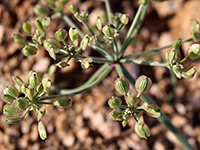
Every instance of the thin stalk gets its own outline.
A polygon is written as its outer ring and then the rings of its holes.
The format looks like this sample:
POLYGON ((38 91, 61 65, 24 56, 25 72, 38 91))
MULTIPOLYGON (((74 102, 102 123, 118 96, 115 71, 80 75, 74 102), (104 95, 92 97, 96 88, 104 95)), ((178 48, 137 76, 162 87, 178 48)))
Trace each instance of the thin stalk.
POLYGON ((163 63, 154 61, 149 61, 135 60, 127 60, 123 59, 119 61, 122 63, 131 63, 141 65, 156 66, 167 67, 167 65, 166 64, 168 63, 163 63))
POLYGON ((76 53, 75 57, 80 58, 84 58, 91 57, 93 60, 93 62, 98 63, 114 63, 112 62, 114 61, 103 58, 98 57, 86 56, 81 55, 77 54, 76 53))
MULTIPOLYGON (((129 55, 123 57, 122 59, 126 59, 140 56, 147 54, 153 53, 156 52, 163 50, 172 46, 174 44, 171 44, 161 47, 149 50, 141 52, 136 53, 129 55)), ((185 40, 184 41, 183 39, 182 44, 186 42, 193 41, 193 39, 191 38, 185 40)))
POLYGON ((108 19, 109 23, 112 24, 113 23, 111 15, 112 13, 109 0, 104 0, 106 8, 108 19))
POLYGON ((53 105, 53 102, 43 102, 39 101, 36 103, 41 104, 46 104, 53 105))
POLYGON ((181 60, 180 63, 182 63, 189 59, 189 56, 187 56, 181 60))
MULTIPOLYGON (((168 129, 173 133, 182 145, 183 146, 185 150, 194 150, 194 148, 188 143, 186 139, 177 128, 173 126, 173 125, 167 117, 166 115, 161 112, 161 115, 159 119, 158 120, 168 129)), ((135 88, 135 80, 129 73, 123 65, 119 65, 119 67, 116 67, 118 73, 120 68, 120 72, 123 72, 124 76, 128 79, 133 89, 135 88)), ((154 103, 156 102, 152 99, 146 94, 145 95, 141 95, 140 99, 141 98, 144 101, 150 104, 150 103, 154 103)))
POLYGON ((136 26, 138 21, 140 18, 140 16, 144 8, 144 6, 142 5, 140 5, 137 12, 135 17, 132 23, 130 28, 129 29, 123 44, 121 49, 120 52, 119 56, 122 56, 126 49, 127 45, 127 43, 130 43, 129 39, 130 39, 133 32, 136 26))
POLYGON ((31 104, 30 104, 24 113, 22 117, 23 118, 24 118, 30 109, 31 108, 31 104))
MULTIPOLYGON (((99 78, 98 78, 94 81, 84 86, 78 87, 80 88, 70 89, 71 90, 66 89, 60 90, 60 93, 61 95, 70 96, 85 92, 86 91, 90 89, 99 83, 109 74, 112 69, 112 66, 108 66, 100 76, 99 78)), ((53 96, 49 96, 43 97, 41 98, 40 101, 48 99, 51 99, 56 97, 60 95, 51 95, 53 96)))
POLYGON ((116 60, 118 60, 118 57, 119 51, 117 43, 116 38, 113 39, 113 43, 114 47, 113 45, 114 49, 116 60))

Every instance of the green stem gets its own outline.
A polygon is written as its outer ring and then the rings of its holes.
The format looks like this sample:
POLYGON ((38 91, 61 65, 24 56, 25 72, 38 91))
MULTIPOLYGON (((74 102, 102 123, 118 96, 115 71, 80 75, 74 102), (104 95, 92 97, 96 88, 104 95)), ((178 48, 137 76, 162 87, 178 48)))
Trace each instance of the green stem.
MULTIPOLYGON (((99 83, 109 74, 112 69, 112 66, 108 66, 100 76, 94 81, 87 84, 83 86, 81 86, 77 88, 73 89, 68 89, 70 90, 66 89, 60 90, 60 93, 61 95, 70 96, 85 92, 86 91, 93 87, 99 83)), ((56 97, 60 95, 51 95, 53 96, 49 96, 43 97, 41 98, 40 101, 48 99, 51 99, 56 97)))
MULTIPOLYGON (((124 56, 123 59, 125 59, 141 56, 147 54, 154 53, 152 52, 157 52, 163 50, 172 46, 174 44, 171 44, 161 47, 149 50, 142 52, 135 53, 130 55, 124 56)), ((191 38, 185 40, 184 41, 183 39, 182 44, 186 42, 193 41, 193 39, 191 38)))
MULTIPOLYGON (((182 145, 186 150, 194 150, 194 148, 188 143, 186 139, 176 127, 174 127, 167 117, 161 112, 161 115, 159 119, 158 120, 167 128, 173 133, 182 145)), ((135 86, 134 87, 135 83, 135 80, 129 73, 123 65, 121 65, 117 68, 119 71, 119 68, 121 73, 122 71, 125 76, 129 81, 133 89, 135 86)), ((141 98, 144 102, 145 101, 150 104, 151 103, 155 103, 155 101, 154 101, 147 95, 141 95, 140 99, 141 98)))
POLYGON ((157 66, 166 67, 168 66, 166 64, 168 63, 164 63, 153 61, 148 61, 134 60, 129 60, 121 59, 120 62, 123 63, 131 63, 141 65, 157 66))
POLYGON ((187 56, 181 60, 180 63, 182 63, 189 59, 189 56, 187 56))
POLYGON ((39 101, 36 103, 41 104, 48 104, 53 105, 53 102, 43 102, 39 101))
POLYGON ((91 57, 93 60, 93 62, 100 63, 114 63, 112 62, 114 61, 103 58, 98 57, 86 56, 81 55, 77 54, 74 56, 78 58, 81 58, 85 59, 83 58, 91 57))
POLYGON ((110 5, 109 0, 104 0, 106 8, 108 19, 108 20, 111 25, 113 23, 111 15, 112 14, 110 5))
POLYGON ((31 108, 31 104, 30 104, 24 113, 22 117, 23 118, 24 118, 30 109, 31 108))
POLYGON ((120 52, 119 56, 121 57, 125 51, 128 45, 127 43, 130 43, 130 39, 133 32, 136 26, 138 21, 140 18, 140 16, 144 8, 144 6, 142 5, 140 5, 135 17, 132 23, 130 28, 129 29, 123 44, 121 49, 120 52))
POLYGON ((116 60, 118 60, 118 56, 119 52, 117 42, 115 37, 113 40, 113 45, 115 54, 116 60))

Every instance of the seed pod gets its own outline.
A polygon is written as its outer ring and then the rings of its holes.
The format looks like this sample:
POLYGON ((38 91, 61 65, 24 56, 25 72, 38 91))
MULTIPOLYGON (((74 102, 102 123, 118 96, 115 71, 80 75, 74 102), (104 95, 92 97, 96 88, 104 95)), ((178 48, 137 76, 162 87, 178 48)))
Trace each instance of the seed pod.
POLYGON ((13 97, 18 97, 19 95, 19 93, 16 87, 12 86, 6 86, 4 90, 4 94, 9 95, 13 97))
POLYGON ((112 117, 113 120, 122 121, 122 119, 123 119, 121 114, 116 110, 114 109, 113 111, 108 114, 112 117))
POLYGON ((115 32, 114 28, 110 25, 105 25, 102 30, 102 31, 104 34, 106 36, 110 38, 113 38, 115 34, 115 32))
POLYGON ((56 71, 57 68, 56 65, 51 65, 48 70, 48 74, 53 75, 56 71))
POLYGON ((42 24, 40 20, 38 19, 35 20, 35 25, 39 32, 42 33, 44 32, 44 29, 42 24))
POLYGON ((139 95, 144 94, 148 92, 151 86, 152 82, 150 78, 144 75, 141 75, 141 76, 137 78, 135 85, 135 88, 139 95))
POLYGON ((28 103, 27 99, 23 98, 18 98, 20 99, 15 99, 17 100, 13 101, 13 106, 14 106, 16 110, 22 111, 26 109, 28 107, 28 103))
POLYGON ((139 102, 139 99, 136 97, 132 95, 131 95, 127 97, 125 97, 126 102, 129 107, 133 107, 135 105, 139 102))
POLYGON ((72 102, 71 99, 66 96, 59 96, 58 98, 57 96, 55 103, 54 101, 54 105, 59 107, 66 108, 71 107, 72 106, 72 102))
POLYGON ((71 66, 66 62, 62 61, 56 64, 56 66, 58 66, 60 68, 64 68, 68 66, 71 66))
POLYGON ((44 140, 48 137, 47 136, 46 130, 42 122, 43 121, 39 121, 38 126, 38 131, 41 139, 44 140))
POLYGON ((177 50, 173 49, 172 50, 166 53, 166 58, 171 65, 176 64, 174 63, 178 62, 178 55, 177 50))
POLYGON ((10 124, 14 124, 18 123, 24 119, 21 117, 8 117, 7 119, 6 117, 6 121, 5 119, 6 123, 10 124))
POLYGON ((53 49, 54 53, 58 53, 60 49, 61 45, 60 47, 60 42, 59 44, 56 40, 52 39, 47 39, 42 43, 44 44, 44 48, 48 51, 52 51, 50 50, 53 49))
POLYGON ((197 70, 197 68, 195 66, 185 71, 182 71, 181 76, 184 78, 189 79, 193 78, 197 70))
POLYGON ((129 21, 129 18, 127 14, 123 14, 120 19, 120 20, 123 25, 127 25, 129 21))
POLYGON ((17 116, 19 113, 19 111, 14 108, 13 105, 9 104, 5 104, 7 105, 4 105, 3 110, 3 115, 5 115, 7 117, 17 116))
POLYGON ((81 67, 84 69, 88 69, 93 61, 94 60, 90 57, 86 57, 88 58, 83 59, 79 62, 81 62, 81 67))
POLYGON ((160 109, 156 104, 152 103, 153 104, 148 104, 147 102, 143 102, 143 105, 142 103, 141 108, 145 110, 150 116, 155 118, 159 118, 161 114, 160 109))
POLYGON ((39 15, 43 16, 48 15, 49 11, 48 8, 45 7, 41 5, 36 5, 34 9, 34 12, 38 15, 39 15))
POLYGON ((31 31, 31 27, 30 23, 26 22, 22 24, 24 25, 22 27, 24 32, 25 32, 30 35, 32 34, 31 31))
POLYGON ((14 42, 18 44, 20 47, 24 47, 26 45, 27 41, 26 42, 25 38, 18 34, 12 34, 13 39, 14 37, 14 42))
POLYGON ((69 9, 73 15, 74 14, 77 12, 77 8, 72 4, 69 5, 69 9))
POLYGON ((200 44, 193 44, 189 47, 188 54, 189 58, 192 59, 196 59, 200 57, 200 44))
POLYGON ((43 87, 42 83, 40 83, 37 87, 37 92, 40 93, 42 92, 44 88, 43 87))
POLYGON ((45 105, 43 105, 39 110, 37 114, 37 120, 40 121, 43 116, 44 116, 46 111, 45 110, 45 105))
POLYGON ((102 30, 102 21, 100 17, 98 16, 96 20, 96 26, 98 30, 102 30))
POLYGON ((38 87, 39 82, 36 72, 34 72, 36 71, 32 72, 30 77, 29 78, 29 84, 33 86, 31 87, 35 88, 37 85, 38 87))
POLYGON ((87 35, 85 35, 82 40, 80 45, 82 49, 82 50, 86 50, 87 47, 89 42, 89 36, 87 35))
POLYGON ((5 94, 1 97, 7 102, 12 103, 16 98, 10 95, 6 94, 5 94))
POLYGON ((108 101, 108 106, 109 104, 110 108, 115 109, 119 108, 121 106, 122 102, 120 98, 112 96, 108 101))
POLYGON ((19 86, 21 87, 23 84, 24 83, 22 79, 18 76, 12 76, 13 81, 19 86))
POLYGON ((37 53, 37 49, 33 46, 28 45, 26 46, 22 49, 22 53, 26 56, 31 56, 36 54, 37 53))
POLYGON ((144 6, 148 4, 149 2, 149 0, 139 0, 140 5, 144 5, 144 6))
POLYGON ((60 1, 56 1, 56 6, 59 6, 63 9, 66 4, 67 4, 68 0, 58 0, 60 1))
POLYGON ((183 76, 181 75, 184 67, 182 66, 184 65, 178 64, 177 65, 173 65, 172 69, 177 78, 179 78, 179 79, 183 76))
POLYGON ((73 41, 74 41, 78 39, 78 31, 75 27, 71 27, 69 30, 69 36, 72 42, 73 41))
POLYGON ((182 41, 179 37, 177 40, 175 40, 172 46, 172 49, 178 50, 182 43, 182 41))
POLYGON ((49 26, 51 21, 50 18, 51 17, 45 17, 41 19, 41 23, 42 23, 44 29, 45 29, 49 26))
POLYGON ((135 123, 135 131, 139 137, 147 139, 147 137, 151 136, 150 135, 150 130, 149 128, 145 123, 142 115, 139 120, 137 120, 139 121, 135 123))
POLYGON ((44 91, 48 93, 50 90, 52 84, 50 79, 46 78, 45 77, 42 81, 42 86, 43 84, 44 91))
POLYGON ((66 30, 64 29, 59 29, 55 34, 56 39, 60 41, 64 41, 67 37, 68 34, 66 30))
POLYGON ((119 94, 124 95, 126 95, 129 90, 129 83, 125 77, 122 77, 115 80, 115 88, 119 94))
POLYGON ((34 90, 32 86, 31 85, 27 85, 29 86, 26 88, 26 94, 30 100, 32 100, 34 95, 34 90))
POLYGON ((24 93, 26 96, 26 90, 27 86, 28 85, 24 84, 21 86, 21 90, 23 94, 24 93))
POLYGON ((200 33, 200 25, 196 20, 192 20, 192 22, 191 22, 194 28, 194 32, 199 33, 200 33))

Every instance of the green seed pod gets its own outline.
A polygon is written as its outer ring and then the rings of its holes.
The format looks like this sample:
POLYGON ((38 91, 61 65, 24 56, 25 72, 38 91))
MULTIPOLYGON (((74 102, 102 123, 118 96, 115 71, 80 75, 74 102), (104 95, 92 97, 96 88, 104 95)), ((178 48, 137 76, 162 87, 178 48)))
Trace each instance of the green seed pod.
POLYGON ((83 59, 79 62, 81 62, 81 67, 84 69, 88 69, 93 61, 94 60, 90 57, 86 57, 88 58, 83 59))
POLYGON ((85 35, 82 40, 80 45, 82 49, 82 50, 86 50, 87 47, 89 42, 89 36, 87 35, 85 35))
POLYGON ((26 109, 28 107, 28 103, 27 99, 23 98, 19 98, 14 101, 13 102, 13 106, 14 106, 16 110, 22 111, 26 109))
POLYGON ((108 106, 109 104, 110 108, 115 109, 119 108, 121 106, 122 102, 120 98, 112 96, 108 101, 108 106))
POLYGON ((122 123, 123 128, 124 127, 128 124, 128 120, 123 120, 122 123))
POLYGON ((64 108, 67 108, 72 106, 72 100, 66 96, 61 96, 57 97, 55 102, 53 103, 55 107, 56 106, 64 108))
POLYGON ((62 61, 56 64, 56 66, 58 66, 60 68, 64 68, 68 66, 71 66, 66 62, 62 61))
POLYGON ((189 79, 193 78, 197 70, 197 68, 195 66, 185 71, 182 71, 181 76, 184 78, 189 79))
POLYGON ((40 93, 42 92, 44 88, 43 87, 42 83, 40 83, 37 87, 37 92, 40 93))
POLYGON ((4 94, 9 95, 13 97, 18 97, 19 95, 19 93, 16 87, 12 86, 6 86, 4 90, 4 94))
POLYGON ((25 32, 30 35, 32 34, 31 31, 31 27, 30 23, 26 22, 22 24, 24 25, 22 27, 24 32, 25 32))
POLYGON ((36 72, 33 72, 31 76, 29 78, 29 84, 32 85, 32 86, 34 89, 37 85, 38 87, 39 82, 36 72))
POLYGON ((136 97, 132 95, 131 95, 127 97, 125 97, 126 102, 129 107, 132 107, 136 105, 139 101, 140 100, 136 97))
POLYGON ((24 84, 21 86, 21 90, 23 94, 24 93, 26 96, 26 90, 27 86, 28 85, 24 84))
POLYGON ((196 20, 192 20, 192 22, 191 22, 194 28, 194 32, 199 33, 200 33, 200 25, 196 20))
POLYGON ((98 16, 96 20, 96 26, 98 30, 102 30, 102 21, 100 17, 98 16))
POLYGON ((69 30, 69 36, 72 42, 73 41, 74 41, 78 39, 78 31, 75 27, 71 27, 69 30))
POLYGON ((140 5, 144 5, 144 6, 148 4, 149 2, 149 0, 139 0, 140 5))
POLYGON ((60 7, 61 11, 63 9, 66 4, 67 4, 68 0, 58 0, 60 1, 56 1, 56 6, 59 7, 60 7))
POLYGON ((160 109, 156 104, 152 103, 153 104, 148 104, 147 102, 143 102, 143 105, 142 103, 141 108, 145 110, 150 116, 155 118, 159 118, 161 114, 160 109))
POLYGON ((135 85, 135 88, 139 95, 144 94, 148 92, 151 86, 152 82, 150 78, 144 75, 141 75, 141 76, 137 78, 135 85))
POLYGON ((139 121, 135 123, 135 131, 139 137, 147 139, 147 137, 151 136, 150 135, 150 130, 149 128, 145 123, 142 115, 139 120, 137 120, 139 121))
POLYGON ((166 53, 166 58, 170 64, 171 66, 177 62, 178 62, 178 55, 177 50, 173 49, 172 50, 166 53))
POLYGON ((7 94, 5 94, 1 97, 7 102, 12 103, 16 98, 11 96, 7 94))
POLYGON ((26 46, 22 49, 22 53, 26 56, 31 56, 36 54, 37 52, 37 48, 33 46, 28 45, 26 46))
POLYGON ((69 5, 69 9, 73 15, 74 14, 77 12, 77 8, 72 4, 69 5))
POLYGON ((24 47, 27 43, 27 40, 26 42, 25 38, 18 34, 12 34, 13 39, 14 37, 14 42, 18 44, 20 47, 24 47))
POLYGON ((12 76, 13 81, 19 86, 21 87, 23 84, 24 83, 22 79, 18 76, 12 76))
POLYGON ((172 68, 173 71, 176 76, 176 77, 180 79, 182 76, 183 75, 181 75, 184 67, 182 66, 184 65, 178 64, 177 65, 173 65, 172 68))
POLYGON ((53 39, 47 39, 42 43, 44 44, 44 48, 48 51, 52 51, 50 50, 53 49, 54 53, 58 53, 60 49, 61 46, 60 43, 53 39))
POLYGON ((46 28, 50 25, 51 19, 50 21, 50 17, 44 17, 44 19, 43 17, 41 21, 44 29, 48 29, 46 28))
POLYGON ((64 41, 67 37, 68 34, 66 30, 64 29, 59 29, 55 34, 56 39, 59 41, 64 41))
POLYGON ((179 38, 175 40, 172 46, 172 49, 178 50, 182 43, 182 40, 179 38))
POLYGON ((121 114, 116 110, 114 109, 113 111, 108 114, 112 117, 113 120, 122 121, 122 119, 123 119, 121 114))
POLYGON ((47 136, 46 130, 42 122, 43 121, 39 121, 38 125, 38 129, 39 135, 42 140, 44 140, 48 137, 47 136))
POLYGON ((14 108, 13 105, 9 104, 5 104, 7 105, 4 105, 3 110, 3 115, 5 115, 7 117, 17 116, 19 113, 19 111, 14 108))
POLYGON ((102 30, 102 31, 104 34, 106 36, 110 38, 113 38, 115 34, 115 32, 114 28, 110 25, 105 25, 102 30))
POLYGON ((35 20, 35 25, 39 32, 42 33, 44 32, 44 29, 42 24, 40 20, 38 19, 35 20))
POLYGON ((193 44, 189 47, 188 54, 189 58, 194 59, 196 59, 200 57, 200 44, 193 44))
POLYGON ((43 116, 44 116, 46 111, 45 110, 45 105, 43 105, 38 111, 37 116, 37 120, 40 121, 43 116))
POLYGON ((48 8, 45 7, 41 5, 36 5, 34 9, 34 12, 38 15, 39 15, 43 16, 48 15, 49 11, 48 8))
POLYGON ((48 74, 53 75, 56 71, 57 68, 56 65, 51 65, 48 70, 48 74))
POLYGON ((21 117, 8 117, 7 119, 6 117, 6 121, 5 119, 6 123, 10 124, 14 124, 18 123, 24 119, 21 117))
POLYGON ((115 88, 119 94, 124 95, 126 95, 129 90, 129 83, 125 77, 122 77, 115 80, 115 88))
POLYGON ((120 19, 120 20, 123 25, 127 25, 129 21, 129 18, 127 14, 123 14, 120 19))
POLYGON ((26 88, 26 94, 30 100, 32 100, 34 96, 34 90, 32 86, 31 85, 27 85, 29 86, 26 88))
POLYGON ((42 86, 43 84, 44 91, 48 93, 50 90, 52 84, 50 79, 46 78, 45 77, 42 81, 42 86))

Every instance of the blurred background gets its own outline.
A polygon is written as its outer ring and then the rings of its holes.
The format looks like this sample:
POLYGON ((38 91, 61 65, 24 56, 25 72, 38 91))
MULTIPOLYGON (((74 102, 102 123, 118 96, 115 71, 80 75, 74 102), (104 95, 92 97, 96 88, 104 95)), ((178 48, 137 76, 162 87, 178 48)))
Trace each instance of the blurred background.
MULTIPOLYGON (((151 136, 146 140, 139 138, 134 131, 134 119, 131 119, 126 127, 122 128, 121 122, 113 121, 108 114, 111 110, 107 104, 107 100, 113 95, 117 95, 113 85, 114 81, 117 77, 116 72, 112 72, 102 83, 85 93, 72 96, 73 102, 73 106, 68 109, 59 109, 48 106, 46 114, 43 119, 49 137, 44 142, 39 138, 37 130, 37 118, 31 111, 21 123, 13 125, 9 125, 4 122, 5 118, 2 114, 3 106, 6 103, 0 99, 0 150, 62 150, 66 149, 77 150, 151 150, 181 150, 183 149, 174 135, 155 119, 144 115, 145 121, 151 129, 151 136)), ((197 66, 197 72, 194 78, 177 80, 168 69, 160 67, 153 67, 133 65, 125 65, 134 77, 144 74, 148 76, 152 79, 153 83, 150 93, 151 97, 155 100, 161 109, 169 118, 172 122, 184 135, 192 146, 196 149, 200 149, 200 77, 200 66, 198 62, 187 61, 186 66, 197 66)), ((34 6, 40 2, 36 0, 0 0, 0 95, 5 86, 13 84, 11 78, 14 74, 20 76, 24 79, 27 79, 30 70, 35 70, 43 73, 47 72, 48 68, 51 64, 55 63, 44 49, 40 48, 35 56, 25 57, 21 52, 21 48, 16 45, 11 37, 12 33, 18 33, 23 34, 21 27, 24 21, 28 21, 34 26, 34 20, 37 16, 34 13, 34 6)), ((177 38, 187 39, 191 37, 192 26, 191 19, 195 19, 200 21, 200 0, 170 0, 160 3, 152 2, 149 7, 142 27, 136 38, 128 48, 125 55, 171 44, 177 38)), ((72 88, 80 85, 89 78, 92 73, 100 66, 96 64, 86 70, 82 70, 79 63, 72 60, 69 67, 62 69, 57 69, 55 76, 55 86, 59 88, 72 88)), ((94 26, 96 18, 102 10, 105 10, 104 3, 99 1, 91 0, 69 0, 81 10, 86 10, 90 13, 88 21, 90 25, 94 26)), ((132 20, 138 8, 138 0, 110 0, 111 5, 113 12, 119 12, 129 14, 130 20, 132 20)), ((68 29, 69 27, 60 17, 52 20, 51 24, 47 31, 47 37, 53 37, 54 33, 60 28, 68 29)), ((165 61, 165 54, 169 49, 137 59, 145 60, 165 61)), ((184 57, 190 45, 195 42, 182 44, 180 51, 181 56, 184 57)), ((89 48, 83 55, 98 55, 89 48)), ((63 12, 75 20, 69 11, 67 4, 63 12)), ((88 31, 78 23, 82 30, 86 32, 88 31)), ((126 30, 122 33, 122 37, 126 35, 126 30)))

